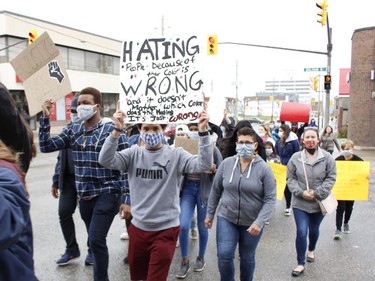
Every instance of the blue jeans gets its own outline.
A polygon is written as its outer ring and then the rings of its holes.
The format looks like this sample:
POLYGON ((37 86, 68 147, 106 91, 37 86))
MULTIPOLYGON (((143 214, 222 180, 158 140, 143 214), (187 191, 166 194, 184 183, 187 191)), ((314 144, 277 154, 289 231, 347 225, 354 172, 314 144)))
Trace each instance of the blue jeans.
POLYGON ((108 248, 106 242, 106 238, 113 220, 119 209, 120 203, 120 195, 115 193, 110 194, 102 194, 89 200, 80 200, 79 205, 81 217, 85 223, 88 234, 89 243, 94 262, 94 280, 97 281, 108 280, 108 267, 109 261, 108 248))
POLYGON ((222 217, 217 216, 217 226, 216 235, 217 245, 218 265, 221 278, 221 281, 234 281, 235 273, 234 258, 237 245, 239 243, 240 267, 240 281, 252 281, 255 269, 255 259, 256 249, 263 232, 262 230, 258 236, 253 236, 248 233, 247 230, 250 226, 242 226, 234 224, 222 217))
POLYGON ((322 221, 324 217, 321 212, 313 213, 308 213, 297 208, 293 208, 294 217, 297 231, 295 245, 296 245, 297 257, 298 265, 305 265, 305 260, 307 245, 307 234, 309 238, 309 242, 308 249, 310 251, 314 251, 319 237, 319 228, 322 221))
POLYGON ((181 193, 180 204, 181 213, 180 214, 180 231, 179 238, 182 258, 188 258, 189 238, 189 234, 192 218, 193 213, 195 209, 195 206, 197 206, 197 218, 199 237, 199 256, 204 257, 206 251, 208 240, 208 229, 204 225, 204 221, 206 217, 207 205, 203 208, 202 206, 200 188, 200 181, 186 180, 183 189, 181 193))

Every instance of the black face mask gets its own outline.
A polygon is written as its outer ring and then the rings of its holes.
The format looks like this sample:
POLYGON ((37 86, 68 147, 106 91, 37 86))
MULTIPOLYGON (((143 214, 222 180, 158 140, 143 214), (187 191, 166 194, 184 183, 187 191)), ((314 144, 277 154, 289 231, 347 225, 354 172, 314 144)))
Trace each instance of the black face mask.
POLYGON ((314 155, 314 154, 316 150, 316 148, 306 148, 306 150, 310 155, 314 155))

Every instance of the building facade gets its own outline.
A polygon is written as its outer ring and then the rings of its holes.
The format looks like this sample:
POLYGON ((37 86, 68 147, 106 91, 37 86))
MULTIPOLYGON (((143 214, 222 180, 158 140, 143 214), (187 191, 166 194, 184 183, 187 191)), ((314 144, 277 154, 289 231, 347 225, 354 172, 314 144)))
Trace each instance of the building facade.
POLYGON ((355 30, 352 37, 352 55, 351 62, 349 116, 348 121, 348 138, 354 141, 357 146, 364 147, 370 147, 375 148, 375 73, 375 27, 369 27, 355 30))
MULTIPOLYGON (((35 30, 40 35, 46 31, 59 50, 61 54, 71 83, 72 93, 57 101, 54 111, 51 116, 51 120, 65 122, 70 119, 68 110, 70 102, 75 93, 88 86, 96 88, 102 92, 103 96, 103 103, 102 116, 112 116, 116 108, 116 103, 119 98, 119 73, 121 46, 121 41, 116 40, 45 21, 6 11, 0 11, 0 81, 9 89, 13 96, 19 109, 27 116, 28 114, 28 107, 22 82, 17 76, 10 62, 13 59, 27 47, 29 34, 30 30, 35 30)), ((32 125, 39 116, 30 116, 32 125)))

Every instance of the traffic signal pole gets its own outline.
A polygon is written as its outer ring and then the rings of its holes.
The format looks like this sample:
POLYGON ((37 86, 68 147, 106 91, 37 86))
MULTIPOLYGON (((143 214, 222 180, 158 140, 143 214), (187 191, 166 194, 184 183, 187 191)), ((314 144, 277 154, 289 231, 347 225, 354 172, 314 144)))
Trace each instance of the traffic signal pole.
MULTIPOLYGON (((329 27, 329 23, 328 12, 327 15, 327 34, 328 38, 327 49, 327 75, 331 75, 331 58, 332 54, 331 54, 333 46, 332 43, 332 28, 329 27)), ((331 87, 327 88, 329 89, 325 89, 326 92, 325 107, 324 126, 328 126, 329 124, 329 119, 330 99, 330 89, 331 87)))

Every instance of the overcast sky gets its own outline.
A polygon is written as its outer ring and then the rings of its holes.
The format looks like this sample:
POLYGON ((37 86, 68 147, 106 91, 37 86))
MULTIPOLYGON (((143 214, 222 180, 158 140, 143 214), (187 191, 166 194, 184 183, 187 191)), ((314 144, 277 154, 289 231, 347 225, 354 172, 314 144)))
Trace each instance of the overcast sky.
MULTIPOLYGON (((186 1, 166 0, 123 1, 107 0, 103 2, 70 0, 50 2, 42 0, 4 0, 1 5, 1 9, 55 23, 112 38, 121 40, 161 35, 163 30, 165 37, 177 34, 194 33, 203 37, 211 33, 218 34, 219 42, 236 42, 325 52, 327 43, 327 29, 316 22, 318 9, 314 0, 292 0, 286 1, 274 0, 252 1, 239 0, 230 2, 195 0, 186 1)), ((216 95, 235 96, 235 80, 239 85, 237 92, 240 97, 256 94, 255 92, 264 90, 264 81, 284 79, 307 79, 317 73, 304 73, 304 67, 326 67, 328 58, 323 55, 249 47, 219 45, 219 54, 214 57, 205 58, 205 72, 211 80, 205 91, 216 95), (236 62, 238 62, 238 71, 236 71, 236 62)), ((333 79, 332 94, 336 96, 338 89, 338 72, 340 68, 349 68, 351 63, 351 38, 355 29, 375 26, 374 13, 374 2, 370 0, 328 0, 329 22, 333 31, 332 74, 333 79)))

